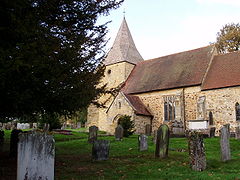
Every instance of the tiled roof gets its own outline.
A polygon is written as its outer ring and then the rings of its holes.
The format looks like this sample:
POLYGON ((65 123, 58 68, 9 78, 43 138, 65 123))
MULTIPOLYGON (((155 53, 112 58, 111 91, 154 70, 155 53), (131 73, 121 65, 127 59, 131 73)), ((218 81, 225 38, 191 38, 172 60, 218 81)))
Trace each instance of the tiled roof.
POLYGON ((142 102, 139 97, 131 95, 124 94, 125 96, 129 101, 136 111, 134 112, 138 115, 152 116, 152 115, 145 106, 142 102))
POLYGON ((138 63, 133 70, 130 75, 123 88, 123 91, 127 94, 140 93, 168 89, 183 87, 198 85, 200 85, 202 81, 213 53, 214 47, 212 46, 207 46, 201 48, 174 54, 150 60, 143 61, 138 63))
POLYGON ((104 64, 107 65, 125 61, 135 64, 143 60, 142 56, 141 56, 136 47, 132 37, 126 21, 125 18, 124 18, 119 30, 116 38, 112 47, 108 53, 106 59, 104 60, 104 64))
POLYGON ((204 90, 212 89, 221 88, 240 85, 240 52, 235 52, 226 54, 223 55, 219 55, 215 56, 213 60, 209 70, 203 83, 202 88, 204 90))

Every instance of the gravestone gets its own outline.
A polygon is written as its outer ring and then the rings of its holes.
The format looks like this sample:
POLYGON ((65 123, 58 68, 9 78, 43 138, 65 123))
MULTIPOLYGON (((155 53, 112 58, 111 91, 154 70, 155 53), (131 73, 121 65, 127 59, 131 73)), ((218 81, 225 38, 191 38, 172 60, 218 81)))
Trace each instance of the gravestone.
POLYGON ((215 132, 216 128, 215 127, 211 127, 210 129, 209 136, 210 138, 215 137, 215 132))
POLYGON ((235 129, 235 139, 240 139, 240 127, 238 125, 235 129))
POLYGON ((17 168, 17 180, 54 180, 54 166, 55 148, 53 136, 45 133, 33 131, 34 132, 24 133, 20 134, 19 139, 18 149, 17 168))
POLYGON ((2 129, 5 130, 6 130, 6 123, 3 123, 2 125, 2 129))
POLYGON ((81 128, 81 122, 78 122, 77 125, 77 129, 81 128))
POLYGON ((123 138, 123 131, 124 131, 123 127, 119 124, 115 129, 115 138, 117 141, 121 141, 123 138))
POLYGON ((224 126, 220 129, 220 136, 221 140, 220 138, 221 154, 221 160, 224 162, 231 159, 230 151, 229 136, 229 131, 228 127, 224 126))
POLYGON ((97 140, 98 131, 98 127, 96 126, 90 126, 89 129, 89 133, 88 142, 91 143, 92 143, 96 140, 97 140))
POLYGON ((138 139, 139 151, 144 151, 148 150, 148 143, 147 139, 148 141, 148 136, 143 134, 142 134, 138 136, 138 139))
POLYGON ((202 171, 206 169, 206 158, 204 144, 203 139, 203 135, 200 134, 196 132, 191 132, 189 135, 188 139, 189 143, 188 144, 189 150, 190 162, 190 166, 193 170, 198 171, 202 171))
POLYGON ((22 133, 22 130, 20 130, 14 129, 13 131, 12 129, 10 140, 10 157, 17 157, 17 150, 19 139, 19 133, 22 133))
POLYGON ((48 132, 50 128, 50 124, 46 123, 44 123, 43 130, 43 131, 48 132))
POLYGON ((110 142, 111 141, 105 140, 96 140, 93 142, 92 151, 92 159, 95 161, 107 160, 109 156, 110 142))
POLYGON ((0 130, 0 152, 4 151, 3 150, 4 142, 4 131, 2 130, 0 130))
POLYGON ((162 124, 158 129, 157 131, 156 148, 155 153, 155 157, 157 157, 164 158, 168 156, 169 137, 170 134, 168 126, 166 124, 162 124))
POLYGON ((184 125, 182 121, 181 120, 177 121, 179 120, 174 120, 172 124, 172 134, 175 135, 180 136, 184 136, 184 125))
POLYGON ((153 133, 153 139, 152 139, 154 144, 156 144, 157 136, 157 130, 154 130, 153 133))
POLYGON ((230 124, 226 124, 224 125, 227 129, 228 131, 228 135, 230 138, 230 124))
POLYGON ((151 136, 152 130, 152 128, 150 124, 147 124, 145 127, 145 135, 150 136, 151 136))

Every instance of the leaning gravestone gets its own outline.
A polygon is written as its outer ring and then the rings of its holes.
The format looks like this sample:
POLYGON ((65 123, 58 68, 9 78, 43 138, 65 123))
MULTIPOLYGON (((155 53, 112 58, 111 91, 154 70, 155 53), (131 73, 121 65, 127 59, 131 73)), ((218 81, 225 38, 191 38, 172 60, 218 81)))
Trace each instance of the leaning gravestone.
POLYGON ((152 128, 150 124, 147 124, 145 127, 145 135, 150 136, 151 136, 151 134, 152 128))
POLYGON ((221 140, 220 138, 221 154, 221 160, 224 162, 231 159, 230 151, 229 136, 229 129, 225 126, 223 126, 220 130, 220 136, 221 140))
POLYGON ((10 157, 17 157, 17 150, 19 139, 19 133, 22 133, 22 130, 20 130, 14 129, 13 131, 12 129, 10 140, 10 157))
POLYGON ((216 128, 215 127, 211 127, 210 130, 209 136, 210 138, 215 137, 215 132, 216 128))
POLYGON ((90 126, 89 129, 89 133, 88 142, 91 143, 92 143, 96 140, 97 140, 98 131, 98 127, 96 126, 90 126))
POLYGON ((3 150, 4 142, 4 131, 2 130, 0 130, 0 152, 4 151, 3 150))
POLYGON ((157 131, 156 148, 155 153, 155 157, 157 157, 164 158, 168 156, 169 137, 170 134, 168 126, 166 124, 162 124, 158 129, 157 131))
POLYGON ((115 138, 117 141, 121 141, 123 138, 123 131, 124 131, 123 127, 119 124, 115 129, 115 138))
POLYGON ((17 180, 50 180, 54 180, 54 166, 55 148, 53 136, 48 134, 34 131, 32 132, 20 134, 19 139, 18 149, 17 172, 17 180))
POLYGON ((235 129, 235 139, 240 139, 240 127, 238 125, 235 129))
POLYGON ((203 139, 203 135, 200 134, 196 132, 190 132, 188 139, 189 143, 188 142, 189 150, 190 162, 190 166, 193 170, 198 171, 202 171, 206 169, 206 160, 204 144, 203 139))
POLYGON ((149 136, 145 135, 142 134, 138 136, 138 139, 139 151, 143 151, 148 150, 148 143, 147 139, 148 141, 148 137, 149 136))
POLYGON ((96 161, 107 160, 109 156, 110 142, 111 141, 105 140, 96 140, 93 142, 92 151, 92 159, 96 161))

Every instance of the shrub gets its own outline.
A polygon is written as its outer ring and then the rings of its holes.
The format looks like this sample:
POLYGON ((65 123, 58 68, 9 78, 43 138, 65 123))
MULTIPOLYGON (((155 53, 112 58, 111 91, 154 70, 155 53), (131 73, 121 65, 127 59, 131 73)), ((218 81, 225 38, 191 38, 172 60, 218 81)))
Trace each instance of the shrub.
POLYGON ((131 121, 131 116, 125 115, 124 115, 120 117, 118 121, 118 125, 119 124, 123 127, 124 131, 123 134, 124 137, 128 137, 134 133, 135 132, 134 127, 134 123, 135 122, 131 121))

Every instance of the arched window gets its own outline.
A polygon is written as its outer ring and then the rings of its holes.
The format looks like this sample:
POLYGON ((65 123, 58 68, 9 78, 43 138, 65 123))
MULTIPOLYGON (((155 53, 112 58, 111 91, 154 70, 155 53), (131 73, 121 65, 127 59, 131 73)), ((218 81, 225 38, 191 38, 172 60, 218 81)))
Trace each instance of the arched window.
POLYGON ((209 125, 213 125, 213 114, 210 110, 209 115, 209 125))
POLYGON ((236 121, 240 121, 240 106, 238 102, 235 104, 236 117, 236 121))

